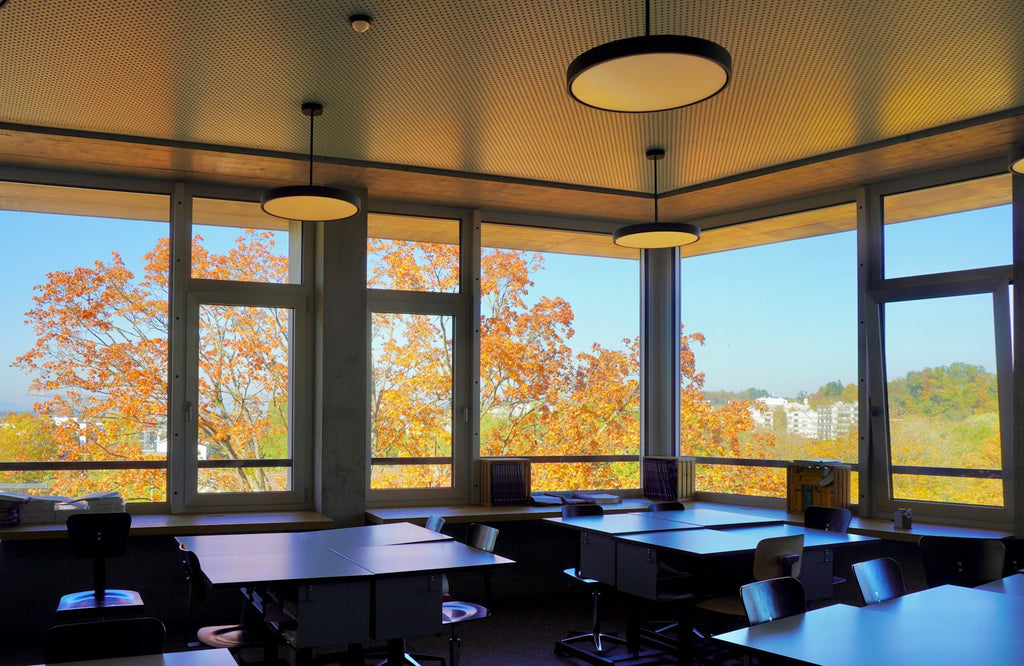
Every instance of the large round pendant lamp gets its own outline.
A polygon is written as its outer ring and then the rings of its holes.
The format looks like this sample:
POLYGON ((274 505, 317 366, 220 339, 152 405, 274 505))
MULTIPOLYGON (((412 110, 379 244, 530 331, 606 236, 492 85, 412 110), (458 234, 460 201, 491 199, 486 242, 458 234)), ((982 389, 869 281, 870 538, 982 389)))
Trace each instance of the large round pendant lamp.
POLYGON ((677 35, 650 35, 650 0, 646 0, 646 31, 644 36, 623 39, 600 45, 581 54, 569 66, 567 72, 567 88, 570 95, 581 103, 595 108, 620 112, 653 112, 683 107, 711 98, 729 83, 732 65, 730 53, 718 44, 701 38, 677 35))
POLYGON ((701 233, 700 228, 692 224, 665 222, 661 224, 658 220, 658 193, 657 162, 664 158, 665 150, 658 148, 647 150, 646 157, 654 163, 654 222, 631 225, 616 230, 613 234, 613 241, 620 246, 638 249, 652 249, 677 247, 687 245, 699 240, 701 233))
POLYGON ((313 185, 313 118, 323 114, 323 106, 315 102, 307 102, 302 105, 302 113, 310 117, 309 185, 297 185, 280 187, 267 191, 261 198, 261 207, 266 213, 283 219, 303 221, 323 221, 343 219, 352 216, 359 210, 361 203, 359 195, 352 191, 340 188, 313 185))
POLYGON ((1009 170, 1013 173, 1024 175, 1024 144, 1015 147, 1010 157, 1009 170))

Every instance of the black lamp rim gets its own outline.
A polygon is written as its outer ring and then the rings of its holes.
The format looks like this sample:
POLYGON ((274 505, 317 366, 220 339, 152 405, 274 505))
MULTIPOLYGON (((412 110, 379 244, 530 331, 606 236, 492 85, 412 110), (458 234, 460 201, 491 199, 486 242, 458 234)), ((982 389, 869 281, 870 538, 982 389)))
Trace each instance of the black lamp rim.
MULTIPOLYGON (((573 91, 573 83, 580 74, 598 64, 620 58, 649 53, 678 53, 705 58, 714 62, 722 68, 725 74, 725 79, 721 87, 709 96, 693 102, 664 110, 683 108, 709 99, 727 87, 731 79, 732 71, 732 59, 728 50, 716 43, 702 38, 684 35, 644 35, 609 42, 595 47, 581 54, 571 62, 567 70, 567 91, 570 96, 585 105, 597 108, 576 96, 573 91)), ((649 111, 616 111, 624 113, 644 113, 649 111)))
POLYGON ((261 208, 266 212, 266 204, 277 199, 298 196, 326 198, 344 201, 354 206, 357 210, 361 208, 361 197, 356 192, 346 189, 327 186, 311 185, 290 185, 272 189, 263 193, 260 199, 261 208))
POLYGON ((656 232, 660 233, 665 232, 672 232, 690 235, 694 237, 693 242, 699 240, 701 236, 701 229, 694 225, 684 223, 662 222, 647 223, 635 224, 622 227, 614 231, 612 237, 614 242, 618 244, 619 240, 627 236, 656 232))

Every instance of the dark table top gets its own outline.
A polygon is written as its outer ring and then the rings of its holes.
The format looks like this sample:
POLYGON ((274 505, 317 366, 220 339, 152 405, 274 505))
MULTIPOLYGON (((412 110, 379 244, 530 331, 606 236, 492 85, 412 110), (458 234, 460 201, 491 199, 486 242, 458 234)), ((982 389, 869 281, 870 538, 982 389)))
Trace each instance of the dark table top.
POLYGON ((651 512, 651 515, 661 520, 678 522, 708 527, 736 526, 766 524, 782 524, 785 519, 785 513, 774 516, 759 515, 755 513, 704 508, 689 508, 681 511, 669 511, 651 512))
POLYGON ((1024 595, 1024 574, 1018 573, 1006 577, 999 580, 978 586, 974 589, 1016 595, 1024 595))
POLYGON ((513 563, 513 561, 490 552, 476 549, 456 541, 439 541, 437 542, 375 546, 350 547, 335 552, 360 567, 376 575, 387 575, 426 572, 438 572, 494 566, 513 563))
POLYGON ((383 525, 374 525, 303 532, 290 532, 188 536, 177 537, 177 541, 202 558, 210 555, 283 553, 317 547, 323 548, 399 544, 451 539, 452 537, 409 523, 392 523, 383 525))
POLYGON ((840 545, 862 541, 871 541, 873 537, 867 537, 816 530, 785 524, 776 524, 726 529, 710 529, 682 530, 621 535, 615 537, 619 542, 663 549, 698 556, 716 556, 753 551, 761 540, 765 538, 801 534, 805 535, 805 548, 810 546, 808 542, 814 546, 840 545))
POLYGON ((862 608, 842 605, 834 605, 795 616, 719 635, 714 640, 743 648, 752 653, 780 656, 802 663, 819 664, 823 666, 933 666, 939 664, 1017 664, 1024 653, 1024 633, 1019 630, 1024 598, 972 589, 945 586, 907 595, 895 600, 862 608))
POLYGON ((878 537, 832 532, 787 524, 777 525, 751 526, 720 528, 721 530, 734 534, 748 536, 759 540, 765 538, 804 534, 804 548, 839 546, 852 543, 878 541, 878 537))
POLYGON ((581 531, 593 532, 607 534, 623 534, 684 529, 698 529, 700 525, 659 519, 656 513, 634 513, 630 514, 607 514, 600 516, 584 516, 569 518, 544 518, 546 522, 581 531))

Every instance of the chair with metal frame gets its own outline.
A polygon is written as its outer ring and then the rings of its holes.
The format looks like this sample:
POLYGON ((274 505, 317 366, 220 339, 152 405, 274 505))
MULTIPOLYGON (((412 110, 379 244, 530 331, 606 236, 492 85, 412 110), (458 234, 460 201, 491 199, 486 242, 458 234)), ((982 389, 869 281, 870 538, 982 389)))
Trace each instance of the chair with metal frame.
MULTIPOLYGON (((812 505, 807 507, 804 512, 804 527, 843 534, 848 533, 849 526, 852 519, 852 511, 846 508, 828 507, 812 505)), ((817 564, 828 567, 828 572, 822 572, 824 576, 831 575, 832 585, 839 585, 846 582, 846 578, 834 574, 834 559, 830 548, 826 548, 821 550, 825 562, 817 564)))
MULTIPOLYGON (((555 654, 576 657, 594 663, 607 663, 604 653, 609 645, 626 645, 626 639, 618 636, 602 633, 601 628, 601 614, 600 601, 602 593, 607 587, 600 581, 587 577, 580 571, 580 555, 577 544, 576 565, 564 570, 565 574, 589 588, 591 592, 591 630, 587 632, 571 631, 567 637, 555 642, 555 654), (593 650, 582 647, 579 643, 592 644, 593 650)), ((561 507, 562 518, 569 518, 587 516, 600 516, 604 514, 603 506, 596 504, 568 504, 561 507)))
POLYGON ((897 561, 890 557, 883 557, 856 563, 852 567, 854 576, 858 583, 865 605, 869 605, 881 602, 907 594, 901 567, 897 561))
POLYGON ((45 633, 43 639, 43 657, 46 664, 90 660, 106 660, 123 657, 130 657, 163 653, 166 629, 160 620, 153 617, 140 616, 134 617, 95 620, 51 626, 45 633))
POLYGON ((186 640, 188 648, 207 647, 228 649, 240 664, 248 663, 241 658, 241 651, 248 648, 261 648, 263 658, 257 663, 287 666, 287 660, 278 658, 278 647, 284 642, 282 637, 267 624, 267 619, 276 620, 279 626, 287 623, 288 619, 280 608, 264 600, 262 615, 257 621, 245 621, 251 605, 247 600, 242 605, 240 623, 233 624, 193 627, 193 610, 195 602, 203 602, 209 597, 212 587, 202 570, 198 558, 193 552, 180 543, 179 548, 186 579, 189 585, 185 624, 189 637, 194 635, 195 640, 186 640))
POLYGON ((665 501, 663 502, 650 502, 648 505, 647 510, 652 512, 665 511, 681 511, 686 509, 683 503, 676 501, 665 501))
MULTIPOLYGON (((752 572, 755 582, 782 577, 797 577, 801 569, 804 535, 798 534, 789 536, 765 538, 759 541, 755 549, 752 572)), ((732 625, 746 617, 746 610, 738 590, 736 594, 717 595, 697 602, 696 608, 722 620, 732 619, 732 625)), ((698 635, 703 638, 703 633, 698 631, 698 635)))
POLYGON ((926 580, 929 587, 947 584, 972 587, 1001 578, 1003 574, 1005 555, 1005 547, 1002 540, 987 538, 948 537, 927 535, 921 537, 918 545, 926 580))
POLYGON ((785 576, 746 584, 740 588, 740 594, 749 625, 753 626, 764 623, 803 613, 807 609, 803 585, 795 577, 785 576))
POLYGON ((106 584, 106 558, 122 556, 126 551, 131 527, 131 515, 124 512, 105 513, 82 511, 68 517, 66 527, 72 555, 77 558, 93 560, 93 589, 61 596, 57 611, 58 619, 63 621, 68 619, 100 617, 112 615, 141 614, 144 610, 144 603, 138 591, 122 589, 107 589, 106 584))

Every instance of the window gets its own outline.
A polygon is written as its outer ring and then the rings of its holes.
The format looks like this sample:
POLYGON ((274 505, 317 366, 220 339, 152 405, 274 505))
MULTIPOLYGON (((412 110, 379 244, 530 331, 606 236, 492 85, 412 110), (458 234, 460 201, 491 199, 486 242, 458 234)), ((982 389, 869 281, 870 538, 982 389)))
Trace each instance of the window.
POLYGON ((639 286, 638 253, 615 247, 605 235, 526 228, 497 224, 481 225, 480 395, 480 456, 530 457, 533 490, 569 490, 639 488, 639 286))
POLYGON ((874 305, 879 308, 881 327, 876 343, 881 350, 878 374, 886 380, 872 387, 875 403, 887 406, 877 434, 878 466, 888 478, 878 478, 879 486, 890 491, 876 500, 883 509, 915 503, 925 513, 944 514, 952 505, 992 509, 1006 506, 1010 490, 1005 482, 1004 467, 1009 451, 1012 380, 1010 311, 1011 279, 1011 182, 1008 173, 994 176, 892 193, 882 198, 885 224, 882 228, 884 277, 869 291, 874 305))
POLYGON ((706 232, 700 243, 683 249, 692 255, 681 260, 682 377, 681 398, 681 455, 697 456, 697 491, 785 498, 785 460, 823 458, 858 463, 857 275, 855 207, 848 204, 706 232))
POLYGON ((3 361, 0 365, 0 413, 4 413, 0 436, 0 490, 73 497, 100 490, 118 490, 128 502, 163 502, 167 500, 168 210, 168 196, 0 182, 0 193, 8 209, 0 211, 5 237, 0 268, 5 287, 2 302, 3 361))
POLYGON ((992 294, 973 295, 885 304, 885 350, 892 473, 892 497, 896 500, 918 500, 994 506, 1003 506, 1002 460, 992 294))
MULTIPOLYGON (((292 235, 289 229, 297 224, 272 217, 262 212, 257 203, 195 197, 193 201, 192 278, 288 284, 301 282, 301 263, 298 252, 293 252, 290 241, 292 235)), ((296 233, 296 241, 301 237, 296 233)))
POLYGON ((189 507, 272 505, 301 505, 309 500, 312 443, 309 392, 311 369, 311 288, 302 275, 302 223, 281 221, 262 213, 257 203, 194 197, 190 244, 191 278, 184 284, 187 295, 186 437, 180 455, 185 471, 183 505, 189 507))
POLYGON ((386 498, 420 496, 468 501, 468 382, 456 376, 456 367, 469 367, 471 334, 468 330, 470 291, 462 286, 461 231, 463 223, 460 218, 371 213, 368 217, 367 276, 371 314, 370 477, 371 497, 386 498))
POLYGON ((394 488, 446 488, 452 485, 453 383, 453 318, 449 316, 402 314, 375 312, 371 317, 372 336, 371 453, 378 462, 372 466, 371 489, 394 488))

